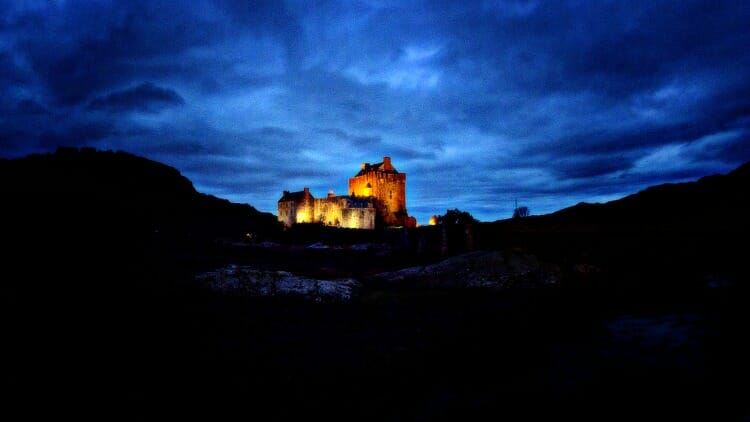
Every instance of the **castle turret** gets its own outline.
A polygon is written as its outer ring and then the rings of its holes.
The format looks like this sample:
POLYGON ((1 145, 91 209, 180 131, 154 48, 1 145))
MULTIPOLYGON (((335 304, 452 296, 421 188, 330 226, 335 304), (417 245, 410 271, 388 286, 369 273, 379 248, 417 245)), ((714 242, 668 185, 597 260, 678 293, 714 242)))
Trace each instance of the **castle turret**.
POLYGON ((353 195, 359 197, 372 197, 376 200, 380 222, 386 226, 406 226, 408 222, 408 216, 405 201, 405 190, 406 174, 398 172, 393 165, 390 157, 385 156, 382 162, 374 164, 363 163, 360 172, 349 180, 349 191, 353 195))
POLYGON ((288 227, 295 223, 308 223, 313 221, 314 215, 314 198, 311 194, 308 187, 305 187, 303 191, 293 192, 284 190, 282 196, 278 202, 278 220, 288 227))
POLYGON ((393 171, 395 170, 391 163, 391 158, 387 156, 385 156, 383 160, 383 162, 382 166, 384 171, 393 171))

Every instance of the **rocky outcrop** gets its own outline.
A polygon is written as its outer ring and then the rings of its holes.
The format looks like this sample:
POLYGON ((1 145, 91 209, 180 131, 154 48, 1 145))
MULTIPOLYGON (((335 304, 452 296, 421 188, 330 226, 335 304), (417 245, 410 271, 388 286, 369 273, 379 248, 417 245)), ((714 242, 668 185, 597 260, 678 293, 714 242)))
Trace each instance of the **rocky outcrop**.
POLYGON ((560 269, 555 265, 541 262, 534 256, 515 250, 505 251, 478 251, 455 256, 434 264, 407 268, 397 271, 381 273, 369 278, 369 282, 390 284, 397 283, 420 285, 426 287, 454 287, 499 289, 514 287, 533 287, 558 283, 560 279, 560 269))
POLYGON ((277 296, 291 296, 304 298, 317 302, 348 302, 358 295, 361 285, 354 279, 321 280, 297 275, 284 271, 275 271, 259 270, 247 266, 231 265, 226 267, 197 275, 196 280, 208 287, 215 290, 260 297, 277 296))

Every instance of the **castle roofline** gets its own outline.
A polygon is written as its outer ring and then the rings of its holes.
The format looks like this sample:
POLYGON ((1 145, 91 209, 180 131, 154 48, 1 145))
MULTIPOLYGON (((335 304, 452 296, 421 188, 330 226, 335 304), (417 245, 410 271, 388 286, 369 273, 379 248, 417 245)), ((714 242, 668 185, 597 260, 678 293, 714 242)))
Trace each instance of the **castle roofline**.
POLYGON ((373 164, 366 163, 362 163, 361 170, 354 176, 361 176, 370 172, 378 172, 395 174, 400 173, 393 166, 391 162, 391 157, 385 156, 382 162, 373 164))
POLYGON ((299 201, 303 199, 307 196, 313 197, 312 196, 309 191, 309 187, 305 187, 303 191, 289 192, 291 191, 284 191, 282 196, 278 202, 295 201, 299 201))

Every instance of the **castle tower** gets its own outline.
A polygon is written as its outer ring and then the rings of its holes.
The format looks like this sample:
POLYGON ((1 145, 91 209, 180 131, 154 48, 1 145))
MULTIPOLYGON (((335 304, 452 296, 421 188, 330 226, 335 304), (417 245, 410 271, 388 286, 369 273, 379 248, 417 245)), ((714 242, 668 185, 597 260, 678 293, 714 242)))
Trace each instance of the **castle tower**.
POLYGON ((314 203, 315 199, 310 192, 308 187, 305 187, 303 191, 295 192, 284 191, 282 196, 278 202, 278 220, 288 227, 295 223, 310 223, 314 221, 314 203))
POLYGON ((376 200, 379 220, 386 226, 406 226, 409 221, 405 201, 405 194, 406 174, 398 172, 392 164, 390 157, 386 156, 382 162, 374 164, 363 163, 359 172, 353 177, 349 179, 349 193, 356 197, 371 197, 376 200))

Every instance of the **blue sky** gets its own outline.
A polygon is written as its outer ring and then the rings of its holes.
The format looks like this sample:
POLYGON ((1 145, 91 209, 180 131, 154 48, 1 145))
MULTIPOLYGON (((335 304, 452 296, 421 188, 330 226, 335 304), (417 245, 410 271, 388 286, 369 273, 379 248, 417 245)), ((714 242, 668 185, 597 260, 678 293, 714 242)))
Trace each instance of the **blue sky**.
POLYGON ((282 191, 310 187, 314 195, 323 196, 331 189, 342 195, 362 162, 378 162, 388 154, 398 170, 407 173, 407 208, 421 223, 452 208, 465 209, 484 222, 511 217, 515 200, 538 215, 582 202, 605 202, 655 184, 693 180, 704 175, 727 172, 750 159, 750 1, 417 1, 255 1, 0 1, 0 156, 9 158, 53 150, 60 145, 122 150, 172 165, 193 181, 197 190, 274 213, 282 191))

